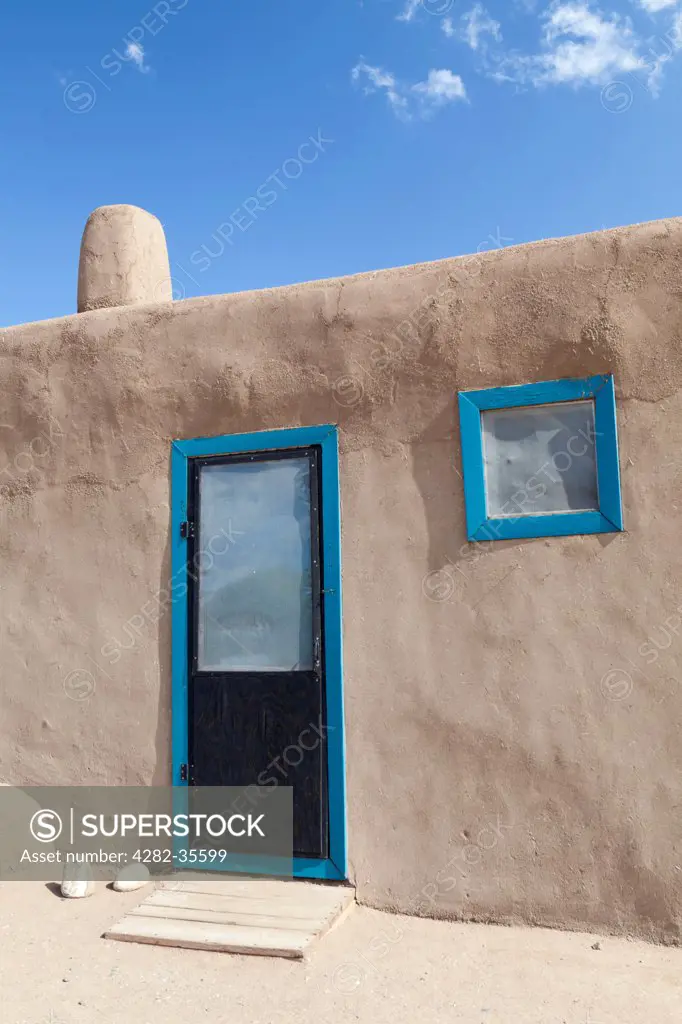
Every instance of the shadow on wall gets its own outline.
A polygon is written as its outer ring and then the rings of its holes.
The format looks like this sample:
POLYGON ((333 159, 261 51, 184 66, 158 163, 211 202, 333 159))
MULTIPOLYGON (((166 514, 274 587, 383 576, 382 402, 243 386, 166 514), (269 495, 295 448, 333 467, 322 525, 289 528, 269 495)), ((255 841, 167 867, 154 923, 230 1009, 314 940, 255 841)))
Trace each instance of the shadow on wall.
POLYGON ((455 397, 451 404, 446 405, 421 434, 412 449, 413 477, 421 494, 429 539, 427 573, 425 580, 425 593, 432 588, 431 598, 444 601, 448 590, 452 593, 452 579, 463 563, 471 562, 473 553, 492 555, 496 552, 534 542, 530 540, 495 541, 490 543, 471 543, 467 541, 459 430, 455 397))

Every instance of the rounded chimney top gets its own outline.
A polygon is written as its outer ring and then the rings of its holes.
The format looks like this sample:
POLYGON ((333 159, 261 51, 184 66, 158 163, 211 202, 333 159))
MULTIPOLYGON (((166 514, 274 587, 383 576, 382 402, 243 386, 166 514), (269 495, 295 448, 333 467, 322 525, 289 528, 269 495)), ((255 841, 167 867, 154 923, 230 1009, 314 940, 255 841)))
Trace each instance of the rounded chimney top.
POLYGON ((96 309, 146 303, 172 301, 172 289, 168 253, 163 227, 155 216, 136 206, 122 204, 98 207, 89 217, 84 230, 81 244, 78 281, 78 312, 96 309))

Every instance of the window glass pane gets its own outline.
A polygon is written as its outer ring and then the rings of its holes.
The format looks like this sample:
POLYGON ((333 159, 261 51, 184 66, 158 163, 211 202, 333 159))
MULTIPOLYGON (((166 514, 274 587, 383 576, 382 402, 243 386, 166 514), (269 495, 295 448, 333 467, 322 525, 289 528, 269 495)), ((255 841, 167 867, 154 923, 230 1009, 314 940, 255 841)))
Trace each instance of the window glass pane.
POLYGON ((198 620, 198 669, 203 670, 311 670, 313 638, 311 549, 310 465, 308 458, 287 458, 276 460, 201 466, 199 491, 198 620))
POLYGON ((598 500, 594 424, 594 402, 588 400, 527 407, 482 411, 483 448, 486 478, 487 514, 492 517, 530 515, 534 514, 599 509, 598 500))

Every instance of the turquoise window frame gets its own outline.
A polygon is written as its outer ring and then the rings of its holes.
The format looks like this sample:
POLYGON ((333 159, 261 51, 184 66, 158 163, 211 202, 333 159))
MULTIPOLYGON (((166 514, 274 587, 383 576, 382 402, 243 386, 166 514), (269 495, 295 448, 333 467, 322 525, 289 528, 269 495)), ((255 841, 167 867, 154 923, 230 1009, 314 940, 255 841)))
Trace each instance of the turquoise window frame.
MULTIPOLYGON (((189 783, 181 778, 181 765, 188 763, 188 643, 187 538, 181 537, 181 525, 187 518, 189 460, 194 457, 296 449, 315 445, 320 447, 321 513, 323 545, 322 558, 324 575, 323 636, 325 664, 329 806, 329 858, 293 858, 293 877, 335 880, 344 880, 348 878, 346 783, 342 642, 341 537, 338 447, 338 427, 327 425, 303 427, 173 441, 171 449, 171 492, 172 694, 172 786, 186 788, 189 783)), ((209 866, 211 871, 217 870, 279 875, 283 873, 282 862, 260 858, 209 866)), ((203 866, 192 863, 193 870, 203 866)))
POLYGON ((610 373, 582 379, 567 379, 523 385, 458 392, 467 535, 469 541, 481 541, 616 532, 623 529, 614 378, 610 373), (524 514, 508 517, 489 517, 487 511, 485 472, 481 413, 488 410, 515 407, 521 408, 593 398, 595 414, 595 447, 599 510, 554 513, 524 514))

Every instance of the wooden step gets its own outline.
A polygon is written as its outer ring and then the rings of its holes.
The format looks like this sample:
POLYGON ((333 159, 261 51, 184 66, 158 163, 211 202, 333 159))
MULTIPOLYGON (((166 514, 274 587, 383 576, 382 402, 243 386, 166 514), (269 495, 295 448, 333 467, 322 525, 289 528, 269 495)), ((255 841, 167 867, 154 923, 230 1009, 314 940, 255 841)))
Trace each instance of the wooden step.
POLYGON ((105 938, 128 941, 247 954, 275 956, 297 959, 303 958, 314 942, 328 931, 354 904, 354 890, 348 886, 317 885, 310 882, 254 879, 221 880, 162 883, 137 907, 105 933, 105 938))

